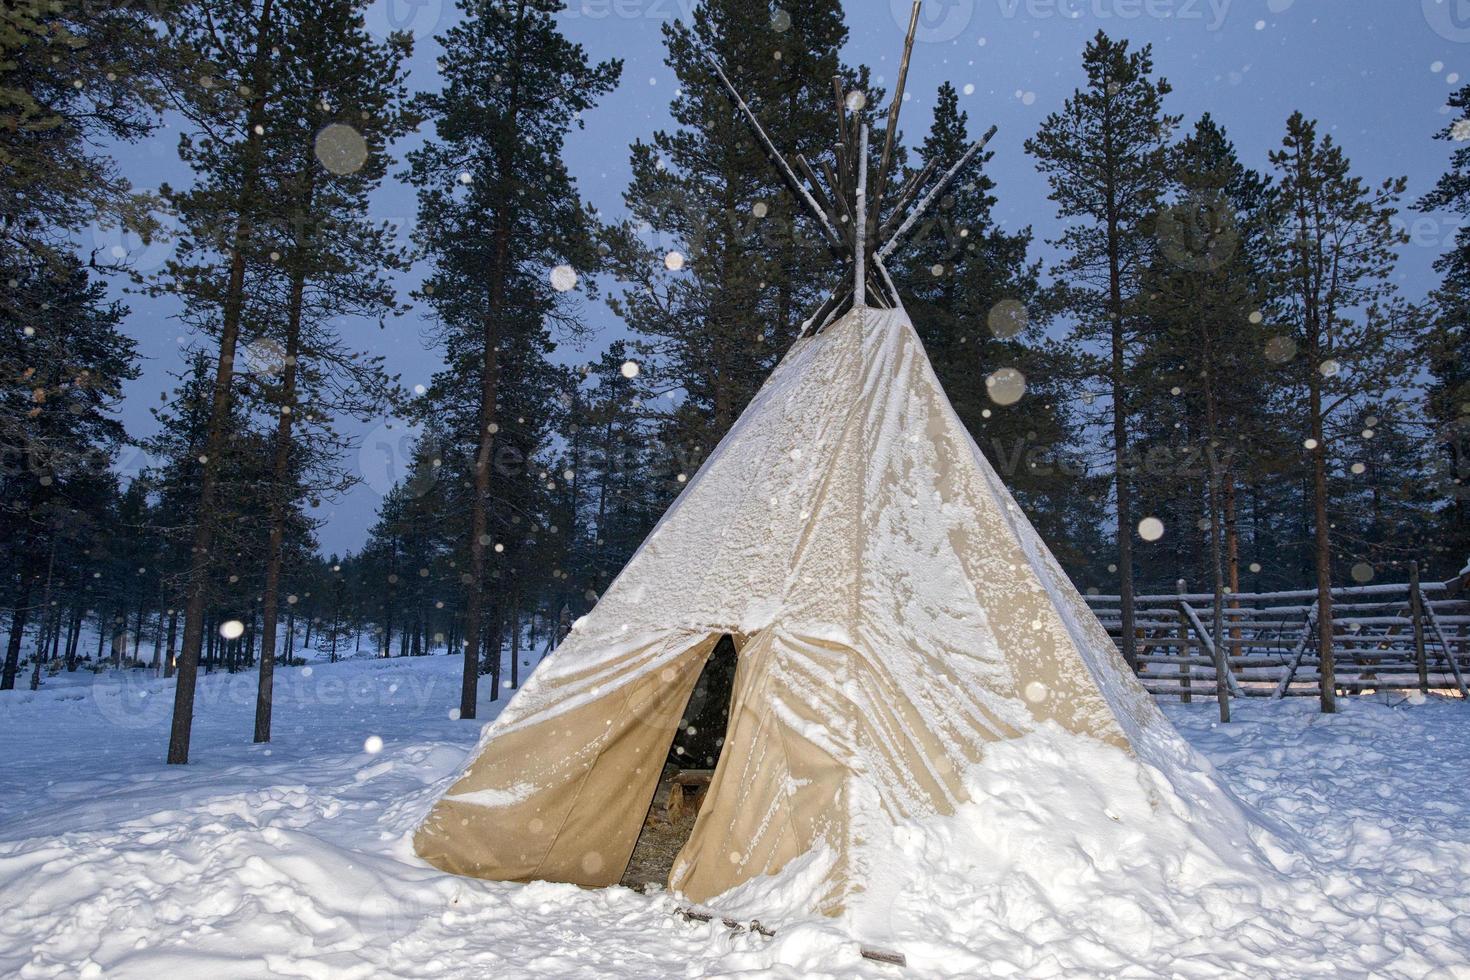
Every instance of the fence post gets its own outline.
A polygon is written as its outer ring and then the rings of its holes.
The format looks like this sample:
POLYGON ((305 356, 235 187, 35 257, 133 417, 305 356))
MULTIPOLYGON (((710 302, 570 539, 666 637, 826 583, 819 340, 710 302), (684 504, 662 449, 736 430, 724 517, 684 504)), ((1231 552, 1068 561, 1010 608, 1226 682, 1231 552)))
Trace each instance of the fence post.
POLYGON ((1420 582, 1420 570, 1418 561, 1411 561, 1410 566, 1410 607, 1415 655, 1421 692, 1427 695, 1429 688, 1427 657, 1423 616, 1423 599, 1420 582))
POLYGON ((1188 662, 1192 657, 1190 650, 1190 624, 1184 609, 1184 596, 1187 591, 1187 582, 1181 579, 1176 582, 1177 591, 1180 596, 1178 613, 1179 621, 1179 638, 1182 642, 1179 655, 1187 661, 1179 665, 1182 689, 1181 698, 1182 703, 1192 703, 1191 686, 1192 664, 1188 662))

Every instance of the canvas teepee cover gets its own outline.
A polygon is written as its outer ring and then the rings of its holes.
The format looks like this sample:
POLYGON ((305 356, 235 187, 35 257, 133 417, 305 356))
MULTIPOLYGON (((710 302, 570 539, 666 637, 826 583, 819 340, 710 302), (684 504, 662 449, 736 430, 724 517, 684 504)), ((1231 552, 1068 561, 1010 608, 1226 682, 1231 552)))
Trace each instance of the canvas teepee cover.
POLYGON ((701 903, 810 854, 813 912, 858 912, 893 854, 894 831, 906 822, 952 812, 966 797, 961 775, 994 743, 1049 725, 1123 747, 1162 769, 1190 767, 1188 754, 956 417, 904 311, 857 308, 827 330, 799 342, 600 601, 487 728, 472 761, 416 833, 418 854, 450 872, 515 881, 543 879, 606 887, 619 880, 639 834, 677 724, 705 661, 721 635, 734 635, 739 652, 727 738, 706 800, 671 875, 670 887, 701 903))
POLYGON ((1160 714, 958 420, 905 313, 884 262, 985 149, 994 126, 940 176, 936 159, 885 202, 905 78, 921 10, 915 0, 875 181, 869 188, 868 126, 835 83, 841 147, 825 193, 801 157, 802 182, 716 61, 711 69, 852 283, 833 289, 786 358, 606 593, 485 732, 472 761, 416 832, 418 854, 447 871, 502 880, 544 879, 603 887, 618 882, 637 841, 675 731, 706 660, 724 635, 732 635, 739 651, 726 740, 693 832, 674 863, 669 885, 696 902, 750 898, 742 884, 788 869, 800 886, 783 892, 783 909, 845 915, 870 939, 884 939, 895 924, 889 916, 913 834, 967 802, 966 777, 996 741, 1037 734, 1108 742, 1150 766, 1190 800, 1190 826, 1214 821, 1226 840, 1243 838, 1242 816, 1160 714))

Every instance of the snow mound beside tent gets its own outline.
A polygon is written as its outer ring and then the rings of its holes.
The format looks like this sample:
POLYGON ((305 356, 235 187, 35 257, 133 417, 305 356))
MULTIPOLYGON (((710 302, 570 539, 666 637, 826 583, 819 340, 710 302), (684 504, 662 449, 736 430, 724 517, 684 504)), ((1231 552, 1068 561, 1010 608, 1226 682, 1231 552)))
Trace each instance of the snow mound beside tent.
MULTIPOLYGON (((1302 742, 1325 756, 1321 771, 1300 753, 1266 748, 1285 728, 1309 730, 1314 717, 1297 704, 1236 706, 1246 722, 1223 730, 1207 720, 1213 706, 1178 707, 1174 713, 1203 742, 1228 746, 1234 738, 1293 768, 1252 783, 1273 788, 1273 817, 1236 804, 1216 787, 1221 775, 1210 765, 1181 781, 1113 746, 1075 737, 1054 726, 995 746, 965 777, 971 801, 954 815, 899 829, 885 847, 891 861, 871 874, 887 909, 884 921, 844 921, 840 930, 855 936, 885 934, 923 976, 1019 975, 1221 976, 1263 971, 1272 976, 1357 976, 1470 977, 1470 897, 1449 880, 1470 871, 1470 847, 1464 839, 1422 844, 1435 854, 1410 857, 1400 849, 1413 836, 1391 818, 1355 816, 1339 783, 1359 760, 1387 757, 1327 740, 1353 735, 1398 741, 1395 714, 1382 704, 1355 701, 1347 709, 1355 717, 1331 736, 1328 723, 1302 742), (1346 842, 1299 818, 1310 810, 1325 823, 1346 819, 1362 837, 1346 842), (1323 846, 1334 836, 1347 847, 1323 846)), ((823 855, 815 852, 773 877, 754 880, 720 898, 719 909, 736 920, 774 921, 810 903, 809 890, 820 883, 823 855)), ((1408 788, 1380 781, 1369 793, 1387 803, 1408 788)), ((793 943, 809 942, 814 923, 799 925, 793 943)), ((1260 758, 1243 751, 1239 763, 1254 770, 1260 758)), ((1452 808, 1438 803, 1430 812, 1447 815, 1452 808)), ((1434 710, 1465 710, 1441 701, 1434 710)))

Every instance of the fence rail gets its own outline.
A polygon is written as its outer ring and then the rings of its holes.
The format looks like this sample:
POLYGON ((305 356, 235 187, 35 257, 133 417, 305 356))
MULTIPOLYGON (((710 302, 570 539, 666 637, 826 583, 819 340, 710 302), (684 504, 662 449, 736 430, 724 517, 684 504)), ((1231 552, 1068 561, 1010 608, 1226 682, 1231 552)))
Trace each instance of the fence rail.
MULTIPOLYGON (((1138 677, 1153 695, 1184 700, 1224 697, 1270 698, 1319 696, 1321 683, 1316 590, 1226 595, 1221 636, 1213 635, 1213 593, 1189 593, 1182 588, 1175 594, 1134 597, 1134 639, 1138 677)), ((1354 586, 1332 589, 1334 688, 1343 695, 1384 691, 1444 691, 1470 698, 1470 592, 1465 579, 1420 583, 1416 569, 1408 583, 1354 586)), ((1121 648, 1121 602, 1118 596, 1097 595, 1085 597, 1105 628, 1121 648)))

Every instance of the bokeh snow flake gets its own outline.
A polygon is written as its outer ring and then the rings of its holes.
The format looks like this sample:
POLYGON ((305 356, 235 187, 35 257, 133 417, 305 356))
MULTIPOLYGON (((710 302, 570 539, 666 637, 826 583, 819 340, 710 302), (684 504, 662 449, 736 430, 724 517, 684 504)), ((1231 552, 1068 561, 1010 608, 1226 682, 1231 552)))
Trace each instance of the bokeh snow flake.
POLYGON ((1019 370, 1012 368, 1001 368, 989 375, 986 380, 987 395, 998 405, 1007 406, 1015 404, 1024 396, 1026 389, 1026 378, 1019 370))
POLYGON ((366 163, 369 151, 366 140, 357 129, 345 123, 331 123, 318 133, 315 143, 315 154, 320 163, 330 172, 339 176, 346 176, 358 172, 366 163))

